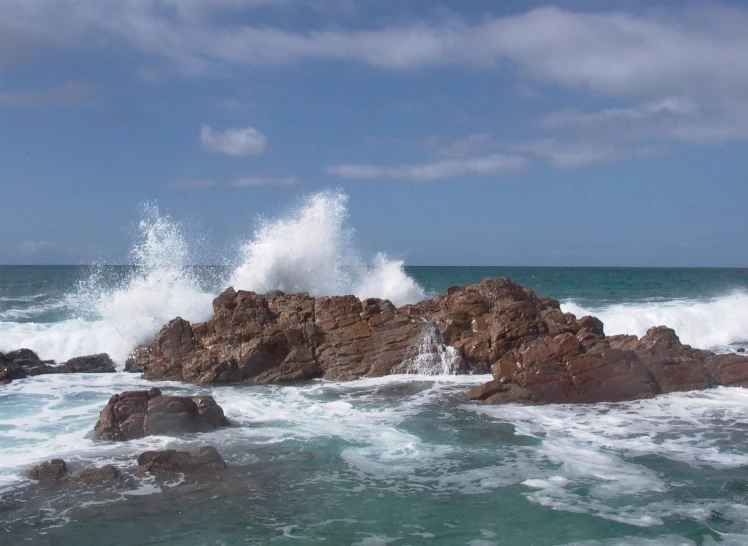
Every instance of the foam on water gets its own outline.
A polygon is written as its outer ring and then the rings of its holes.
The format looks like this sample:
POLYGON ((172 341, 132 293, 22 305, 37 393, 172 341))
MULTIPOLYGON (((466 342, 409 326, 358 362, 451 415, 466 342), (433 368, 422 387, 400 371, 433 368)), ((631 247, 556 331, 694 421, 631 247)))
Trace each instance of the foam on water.
POLYGON ((624 303, 601 308, 585 308, 572 301, 562 303, 562 311, 574 313, 578 317, 586 315, 594 315, 602 320, 607 335, 625 334, 644 335, 648 328, 659 325, 665 325, 674 329, 679 336, 682 342, 700 348, 717 348, 739 343, 748 342, 748 294, 737 293, 707 301, 679 300, 656 302, 624 303))
POLYGON ((388 299, 398 306, 419 301, 425 298, 423 290, 404 271, 403 262, 390 260, 383 254, 378 254, 370 265, 358 255, 354 245, 354 230, 346 226, 347 216, 347 195, 340 191, 325 191, 307 197, 287 216, 275 219, 261 219, 252 239, 243 244, 241 250, 241 263, 232 274, 229 283, 237 289, 251 290, 262 293, 277 289, 286 292, 307 292, 314 296, 323 296, 353 294, 361 298, 375 297, 388 299))

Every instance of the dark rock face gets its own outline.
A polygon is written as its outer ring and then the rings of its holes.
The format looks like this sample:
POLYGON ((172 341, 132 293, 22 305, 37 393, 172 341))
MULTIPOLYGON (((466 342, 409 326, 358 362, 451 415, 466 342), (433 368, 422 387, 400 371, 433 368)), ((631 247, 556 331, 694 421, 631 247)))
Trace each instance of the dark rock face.
POLYGON ((159 451, 148 451, 141 454, 137 460, 142 470, 153 473, 160 474, 185 473, 217 473, 227 469, 227 465, 217 450, 211 446, 207 446, 193 453, 173 450, 159 451))
POLYGON ((99 354, 77 357, 69 360, 57 368, 57 373, 113 373, 117 371, 114 363, 107 353, 101 353, 99 354))
POLYGON ((360 300, 352 296, 311 298, 308 294, 264 295, 229 288, 213 301, 214 316, 207 322, 193 325, 180 318, 173 319, 156 335, 149 354, 144 350, 136 356, 148 379, 169 379, 200 383, 227 383, 245 381, 264 383, 304 380, 319 377, 334 380, 350 380, 365 376, 381 376, 399 372, 419 355, 419 345, 435 327, 440 341, 459 350, 457 370, 485 372, 506 352, 538 337, 583 331, 591 338, 602 336, 602 323, 591 317, 578 322, 573 315, 562 313, 556 300, 540 297, 508 279, 485 279, 477 285, 450 288, 445 296, 397 309, 387 300, 375 299, 360 300))
POLYGON ((160 389, 154 388, 147 391, 129 391, 112 396, 107 406, 103 409, 94 429, 94 437, 98 440, 123 441, 140 438, 150 435, 192 433, 210 431, 229 424, 221 408, 212 397, 186 397, 162 395, 160 389))
POLYGON ((635 336, 617 336, 586 339, 581 333, 575 336, 569 333, 539 339, 507 352, 492 368, 493 381, 468 393, 466 399, 481 400, 485 403, 521 402, 540 403, 577 403, 612 402, 653 397, 658 394, 703 389, 719 385, 748 386, 748 359, 738 355, 717 355, 682 344, 673 330, 661 326, 650 329, 640 340, 635 336))
POLYGON ((28 474, 30 479, 42 482, 43 483, 51 483, 58 482, 66 478, 68 471, 65 461, 61 459, 54 459, 43 463, 31 469, 28 474))
POLYGON ((132 373, 143 373, 147 364, 151 358, 152 350, 150 346, 140 346, 133 350, 128 357, 126 361, 124 371, 132 373))
POLYGON ((89 485, 98 485, 120 481, 121 473, 114 465, 109 464, 101 467, 94 467, 85 469, 71 476, 71 479, 77 482, 89 485))
POLYGON ((6 384, 14 380, 45 374, 76 373, 112 373, 117 372, 114 363, 108 355, 104 353, 74 358, 58 366, 54 365, 54 361, 43 361, 39 359, 38 355, 29 349, 20 349, 4 355, 0 352, 0 384, 6 384))

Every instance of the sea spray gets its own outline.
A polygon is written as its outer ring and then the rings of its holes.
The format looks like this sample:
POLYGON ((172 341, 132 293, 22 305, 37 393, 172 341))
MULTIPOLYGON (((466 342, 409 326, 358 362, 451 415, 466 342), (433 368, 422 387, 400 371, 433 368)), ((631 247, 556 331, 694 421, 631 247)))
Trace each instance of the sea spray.
POLYGON ((3 349, 26 347, 36 350, 41 357, 60 361, 86 354, 107 352, 119 366, 123 365, 128 354, 137 344, 148 341, 165 323, 177 316, 193 321, 205 320, 211 315, 213 294, 201 288, 189 265, 191 260, 189 247, 182 225, 167 215, 162 215, 154 204, 145 204, 138 227, 138 238, 131 251, 131 259, 134 266, 118 279, 112 278, 110 269, 104 266, 92 268, 90 275, 78 283, 78 287, 64 298, 70 310, 70 319, 50 324, 23 323, 4 326, 2 331, 3 349))
POLYGON ((464 363, 462 356, 455 348, 445 344, 443 337, 435 325, 431 324, 425 330, 422 338, 417 347, 415 356, 408 358, 394 370, 394 373, 437 376, 444 375, 454 375, 460 371, 464 363))
POLYGON ((384 254, 378 254, 372 264, 367 264, 356 251, 354 243, 354 230, 346 226, 347 216, 347 195, 341 191, 324 191, 306 197, 297 208, 285 217, 273 219, 261 218, 252 239, 243 244, 240 251, 240 263, 230 277, 230 284, 236 288, 262 293, 274 290, 289 292, 307 292, 313 296, 324 296, 354 294, 360 298, 375 297, 390 299, 397 306, 422 300, 425 296, 423 289, 405 273, 403 262, 388 259, 384 254))
POLYGON ((599 308, 585 308, 572 301, 563 302, 562 311, 574 313, 578 317, 586 315, 595 315, 603 321, 606 335, 627 334, 644 335, 648 328, 659 325, 665 325, 674 329, 683 343, 705 349, 719 349, 737 343, 744 343, 748 341, 748 294, 740 292, 714 299, 699 301, 690 299, 652 302, 623 303, 599 308))

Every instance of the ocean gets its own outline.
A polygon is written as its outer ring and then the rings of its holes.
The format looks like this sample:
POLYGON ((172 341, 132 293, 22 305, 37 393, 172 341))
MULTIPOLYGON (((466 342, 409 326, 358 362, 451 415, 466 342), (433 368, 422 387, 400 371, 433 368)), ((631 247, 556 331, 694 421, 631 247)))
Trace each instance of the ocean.
MULTIPOLYGON (((287 386, 217 386, 143 381, 137 374, 44 375, 0 386, 0 545, 206 545, 318 543, 362 546, 436 544, 480 546, 503 545, 745 545, 748 539, 748 389, 720 388, 617 404, 526 406, 485 406, 461 402, 462 393, 490 376, 395 376, 344 382, 315 381, 287 386), (154 386, 169 394, 212 395, 224 409, 233 426, 215 432, 179 437, 157 436, 118 444, 93 442, 91 429, 112 393, 154 386), (230 468, 218 477, 182 476, 160 479, 134 472, 136 455, 148 449, 194 449, 205 444, 217 446, 230 468), (25 476, 30 466, 57 456, 66 460, 72 470, 109 463, 134 471, 121 485, 108 487, 84 487, 69 483, 39 489, 25 476)), ((441 293, 447 288, 503 275, 561 302, 564 311, 600 316, 608 333, 643 334, 648 327, 663 323, 676 329, 684 342, 723 353, 748 347, 748 269, 537 268, 531 267, 408 267, 381 254, 366 262, 355 252, 336 200, 327 196, 320 202, 311 201, 292 218, 262 224, 232 264, 196 267, 179 223, 152 211, 144 218, 129 266, 0 266, 0 352, 29 346, 43 358, 61 361, 84 354, 108 352, 121 369, 129 351, 177 315, 196 322, 210 316, 212 299, 225 287, 387 297, 400 304, 441 293)))

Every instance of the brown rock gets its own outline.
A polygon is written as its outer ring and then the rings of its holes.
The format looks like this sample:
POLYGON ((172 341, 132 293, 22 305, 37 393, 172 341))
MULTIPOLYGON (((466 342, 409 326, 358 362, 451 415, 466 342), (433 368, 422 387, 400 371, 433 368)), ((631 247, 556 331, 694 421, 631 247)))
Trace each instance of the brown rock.
POLYGON ((72 480, 90 485, 99 485, 119 481, 121 477, 121 472, 113 465, 109 464, 101 467, 94 467, 85 469, 71 476, 72 480))
POLYGON ((57 373, 113 373, 117 371, 114 363, 107 353, 103 353, 78 357, 69 360, 57 368, 57 373))
POLYGON ((192 453, 173 450, 157 451, 148 451, 141 454, 137 460, 142 470, 153 473, 160 474, 185 473, 217 473, 227 469, 227 465, 216 449, 210 445, 192 453))
POLYGON ((94 429, 94 437, 98 440, 123 441, 153 435, 206 432, 229 424, 223 412, 212 397, 183 397, 162 395, 159 389, 154 388, 149 391, 130 391, 114 395, 101 413, 100 418, 94 429))
POLYGON ((31 469, 28 474, 30 479, 39 481, 43 483, 49 483, 58 482, 66 478, 68 470, 65 461, 61 459, 54 459, 43 463, 31 469))

